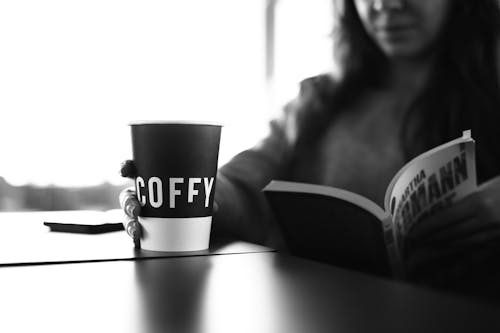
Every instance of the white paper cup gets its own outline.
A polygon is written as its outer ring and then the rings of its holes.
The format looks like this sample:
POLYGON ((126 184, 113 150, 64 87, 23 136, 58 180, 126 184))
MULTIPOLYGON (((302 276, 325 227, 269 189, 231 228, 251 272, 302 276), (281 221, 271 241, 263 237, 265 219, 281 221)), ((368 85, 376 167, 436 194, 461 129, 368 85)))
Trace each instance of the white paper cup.
POLYGON ((141 249, 156 251, 198 251, 208 249, 212 217, 221 129, 221 125, 210 123, 172 122, 140 122, 131 124, 133 156, 138 175, 135 180, 137 197, 141 205, 139 220, 142 230, 141 249))
POLYGON ((178 218, 157 218, 139 217, 139 221, 142 229, 141 244, 141 248, 146 250, 171 252, 172 251, 199 251, 208 249, 209 245, 212 216, 206 217, 178 218))

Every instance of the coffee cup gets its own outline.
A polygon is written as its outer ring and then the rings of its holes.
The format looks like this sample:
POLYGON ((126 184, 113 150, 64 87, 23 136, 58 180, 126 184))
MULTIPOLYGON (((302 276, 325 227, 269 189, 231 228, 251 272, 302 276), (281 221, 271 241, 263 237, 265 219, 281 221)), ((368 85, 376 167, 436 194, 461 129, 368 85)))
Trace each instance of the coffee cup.
POLYGON ((138 218, 141 226, 141 249, 159 251, 198 251, 207 249, 209 244, 216 179, 221 128, 220 124, 197 122, 148 121, 130 123, 131 131, 133 158, 137 173, 135 180, 136 194, 141 206, 141 210, 138 218))

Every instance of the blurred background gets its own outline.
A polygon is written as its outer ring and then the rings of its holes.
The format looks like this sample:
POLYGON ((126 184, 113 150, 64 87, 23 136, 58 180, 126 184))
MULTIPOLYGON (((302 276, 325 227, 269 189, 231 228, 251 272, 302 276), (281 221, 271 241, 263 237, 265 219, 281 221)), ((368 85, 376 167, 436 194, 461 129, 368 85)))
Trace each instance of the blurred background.
POLYGON ((103 210, 118 208, 118 192, 133 183, 120 177, 118 173, 121 161, 131 158, 131 144, 128 123, 134 120, 161 120, 176 119, 217 121, 224 124, 219 161, 220 166, 240 151, 251 146, 265 134, 269 120, 279 108, 296 94, 300 80, 326 70, 331 66, 331 44, 332 10, 331 0, 104 0, 17 0, 0 2, 0 206, 0 211, 92 209, 103 210))

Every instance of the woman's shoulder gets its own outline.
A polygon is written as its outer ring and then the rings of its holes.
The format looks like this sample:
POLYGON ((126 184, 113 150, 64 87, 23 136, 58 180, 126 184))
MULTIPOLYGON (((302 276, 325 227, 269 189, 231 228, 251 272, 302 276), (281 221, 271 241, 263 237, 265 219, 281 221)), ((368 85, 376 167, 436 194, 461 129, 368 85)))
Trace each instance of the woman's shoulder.
POLYGON ((310 77, 305 79, 300 82, 300 88, 298 98, 307 101, 313 100, 316 101, 327 98, 335 93, 336 89, 339 85, 339 79, 332 73, 323 73, 318 75, 310 77))
POLYGON ((304 79, 300 82, 298 94, 284 106, 280 116, 275 119, 285 130, 290 142, 296 142, 297 138, 302 134, 318 127, 316 123, 326 123, 335 109, 333 100, 336 93, 338 82, 332 74, 326 73, 304 79))
POLYGON ((299 89, 297 95, 285 105, 284 109, 287 116, 298 116, 304 113, 310 113, 310 110, 317 110, 324 109, 329 104, 337 89, 338 83, 337 79, 330 73, 325 73, 317 75, 302 80, 299 84, 299 89))

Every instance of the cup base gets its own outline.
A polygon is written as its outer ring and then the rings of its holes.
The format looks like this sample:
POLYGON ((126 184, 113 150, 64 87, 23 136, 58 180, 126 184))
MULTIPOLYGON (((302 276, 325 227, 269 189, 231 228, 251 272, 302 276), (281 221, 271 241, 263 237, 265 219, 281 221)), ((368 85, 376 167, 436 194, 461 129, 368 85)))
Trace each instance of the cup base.
POLYGON ((199 251, 208 249, 209 244, 212 216, 205 217, 179 218, 167 218, 139 217, 139 222, 141 226, 141 248, 145 250, 169 252, 199 251))

